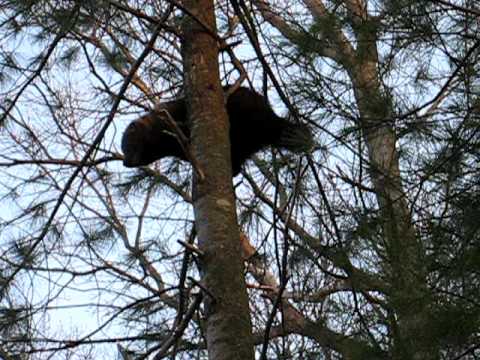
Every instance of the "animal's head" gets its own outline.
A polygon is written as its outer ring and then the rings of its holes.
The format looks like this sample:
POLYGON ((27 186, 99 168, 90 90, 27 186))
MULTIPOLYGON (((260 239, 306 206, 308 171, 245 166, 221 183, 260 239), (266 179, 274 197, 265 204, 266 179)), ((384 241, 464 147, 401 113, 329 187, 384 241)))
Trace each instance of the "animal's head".
POLYGON ((174 133, 168 128, 163 118, 155 113, 150 113, 130 123, 123 134, 121 146, 124 154, 124 166, 129 167, 137 167, 147 165, 166 156, 182 156, 183 152, 174 133))

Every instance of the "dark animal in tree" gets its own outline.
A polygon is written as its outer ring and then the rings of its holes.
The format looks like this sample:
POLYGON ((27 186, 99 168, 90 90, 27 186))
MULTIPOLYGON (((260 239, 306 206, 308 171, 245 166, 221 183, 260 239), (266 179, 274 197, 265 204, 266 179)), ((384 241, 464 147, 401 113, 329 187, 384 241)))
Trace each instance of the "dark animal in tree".
MULTIPOLYGON (((234 176, 239 173, 244 162, 255 153, 268 146, 286 149, 295 152, 302 152, 310 150, 313 144, 311 132, 306 125, 292 123, 276 115, 263 96, 252 90, 244 87, 240 87, 229 95, 226 105, 230 123, 230 133, 232 172, 234 176)), ((181 98, 176 100, 160 104, 153 110, 130 124, 122 136, 122 149, 124 153, 124 166, 129 167, 144 166, 164 157, 171 156, 186 160, 185 152, 178 140, 178 133, 168 120, 164 110, 168 111, 172 119, 188 140, 190 136, 190 130, 188 125, 185 99, 181 98)), ((225 87, 225 91, 229 88, 225 87)))

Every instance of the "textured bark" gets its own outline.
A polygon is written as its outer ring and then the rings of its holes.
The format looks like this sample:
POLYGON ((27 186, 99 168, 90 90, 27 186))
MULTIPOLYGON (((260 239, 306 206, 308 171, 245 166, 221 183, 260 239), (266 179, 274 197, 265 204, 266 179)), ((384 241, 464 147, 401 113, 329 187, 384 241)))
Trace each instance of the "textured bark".
POLYGON ((212 0, 189 0, 184 3, 188 10, 198 21, 187 15, 183 26, 184 36, 183 50, 184 68, 184 80, 189 118, 192 123, 192 154, 196 158, 199 172, 194 177, 194 211, 199 242, 199 246, 204 253, 202 260, 202 282, 209 295, 205 296, 206 324, 206 336, 209 359, 247 360, 254 358, 253 340, 248 300, 243 272, 243 263, 240 253, 240 246, 231 171, 230 147, 228 134, 229 126, 218 70, 218 47, 215 37, 215 18, 212 0))

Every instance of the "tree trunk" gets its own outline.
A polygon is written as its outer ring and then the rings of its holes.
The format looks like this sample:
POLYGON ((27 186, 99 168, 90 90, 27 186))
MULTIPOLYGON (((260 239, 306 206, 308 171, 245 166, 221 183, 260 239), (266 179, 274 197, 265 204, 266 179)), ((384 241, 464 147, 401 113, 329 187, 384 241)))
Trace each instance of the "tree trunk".
POLYGON ((400 170, 399 155, 397 150, 392 105, 388 97, 383 93, 378 71, 379 58, 377 48, 378 36, 375 23, 370 17, 363 1, 344 1, 356 39, 356 49, 344 33, 342 21, 329 11, 323 0, 303 0, 317 22, 322 36, 312 36, 316 41, 297 41, 305 36, 291 26, 264 0, 256 0, 255 4, 260 10, 266 20, 292 42, 304 47, 308 44, 318 55, 332 59, 346 70, 352 82, 354 94, 360 115, 359 125, 366 143, 369 162, 369 170, 380 212, 383 228, 385 255, 384 266, 389 289, 387 293, 393 340, 392 358, 397 359, 439 359, 438 342, 430 337, 429 314, 431 298, 427 283, 427 270, 425 266, 425 251, 413 225, 406 196, 403 187, 400 170))
POLYGON ((212 0, 189 0, 184 2, 187 9, 198 21, 187 15, 183 26, 184 38, 183 46, 184 78, 188 115, 192 124, 191 139, 191 150, 197 164, 199 172, 194 172, 194 211, 200 249, 203 251, 202 262, 202 283, 208 293, 205 297, 206 335, 209 359, 242 360, 254 359, 253 339, 248 300, 243 271, 243 263, 240 253, 239 233, 232 182, 228 118, 218 70, 218 46, 215 38, 216 34, 214 7, 212 0))
POLYGON ((389 304, 394 311, 396 322, 393 326, 394 336, 393 359, 416 359, 421 360, 438 359, 438 350, 429 337, 429 306, 430 298, 427 286, 427 273, 424 260, 425 254, 412 223, 408 204, 401 179, 398 151, 396 147, 396 136, 393 124, 393 113, 391 103, 381 91, 377 70, 378 57, 375 41, 367 41, 360 52, 365 56, 358 58, 350 73, 361 118, 360 125, 368 148, 369 168, 382 218, 387 260, 384 265, 390 281, 389 304))

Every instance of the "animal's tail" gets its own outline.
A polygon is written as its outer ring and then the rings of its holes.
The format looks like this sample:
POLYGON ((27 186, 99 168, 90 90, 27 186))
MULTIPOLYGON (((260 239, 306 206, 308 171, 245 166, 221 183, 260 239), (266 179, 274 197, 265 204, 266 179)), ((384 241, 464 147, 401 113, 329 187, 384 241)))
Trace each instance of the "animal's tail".
POLYGON ((314 147, 315 143, 314 144, 313 136, 309 127, 303 124, 297 124, 284 120, 285 122, 280 137, 278 141, 278 146, 297 153, 307 152, 311 151, 314 147))

